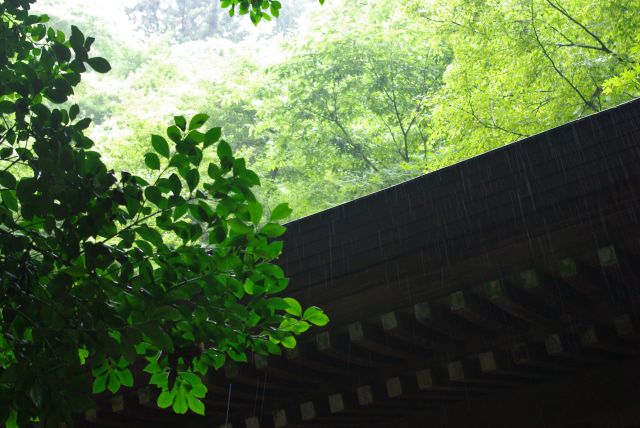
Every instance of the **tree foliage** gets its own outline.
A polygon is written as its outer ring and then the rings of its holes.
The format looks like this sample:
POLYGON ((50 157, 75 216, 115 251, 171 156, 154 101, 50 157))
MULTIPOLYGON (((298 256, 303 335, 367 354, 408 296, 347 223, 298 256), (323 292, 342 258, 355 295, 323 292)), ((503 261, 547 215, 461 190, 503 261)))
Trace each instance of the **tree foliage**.
MULTIPOLYGON (((115 61, 112 79, 85 80, 80 90, 88 111, 99 113, 87 132, 95 137, 108 165, 143 171, 144 163, 132 154, 145 149, 148 134, 162 132, 162 118, 174 111, 205 112, 221 121, 235 151, 244 156, 263 180, 257 192, 268 208, 286 199, 299 215, 306 215, 451 164, 640 95, 638 83, 640 57, 637 0, 517 0, 428 2, 407 0, 333 0, 315 12, 316 1, 303 8, 294 34, 287 38, 266 31, 258 38, 252 35, 235 42, 202 36, 201 40, 166 45, 153 38, 145 39, 144 50, 133 50, 131 63, 115 61)), ((101 55, 120 59, 122 52, 103 45, 101 55)), ((295 2, 281 2, 285 10, 277 20, 290 15, 295 2)), ((240 23, 249 21, 249 13, 240 17, 240 23)))
POLYGON ((425 24, 436 28, 440 42, 452 48, 453 60, 444 77, 445 84, 437 99, 432 121, 434 142, 445 149, 436 167, 440 167, 609 107, 636 96, 640 93, 605 92, 606 81, 634 64, 633 48, 640 26, 637 0, 596 1, 592 0, 509 0, 486 2, 471 0, 455 0, 435 3, 427 8, 421 1, 408 1, 410 9, 425 24))
POLYGON ((85 131, 92 122, 69 100, 87 69, 106 74, 111 68, 108 60, 90 53, 94 40, 73 26, 69 36, 46 25, 48 18, 29 13, 32 0, 9 0, 0 4, 0 77, 0 200, 0 287, 4 297, 0 306, 0 424, 22 427, 35 420, 56 428, 60 422, 72 423, 72 414, 91 407, 90 393, 115 392, 136 382, 148 382, 159 387, 158 405, 180 413, 205 411, 201 400, 208 391, 201 378, 210 370, 220 368, 227 360, 246 361, 248 353, 275 354, 296 344, 295 336, 315 325, 325 325, 329 319, 315 306, 304 311, 294 299, 277 297, 289 282, 273 260, 282 252, 282 243, 276 240, 286 229, 278 223, 292 213, 287 204, 280 204, 267 216, 252 190, 260 185, 260 178, 235 155, 217 127, 206 127, 209 115, 176 116, 165 132, 152 135, 139 173, 109 171, 85 131), (146 358, 145 377, 131 369, 134 361, 146 358))
MULTIPOLYGON (((170 33, 174 42, 182 42, 223 35, 233 40, 238 40, 243 36, 243 31, 236 23, 224 16, 226 11, 229 16, 242 15, 248 16, 252 23, 256 25, 262 20, 270 21, 274 18, 279 18, 282 5, 278 0, 261 0, 255 1, 235 0, 140 0, 126 9, 137 25, 141 29, 148 35, 170 33)), ((288 4, 286 17, 280 22, 284 21, 284 25, 291 24, 293 12, 297 10, 296 6, 293 2, 288 4)), ((325 1, 320 0, 321 5, 325 1)))
POLYGON ((141 0, 127 8, 127 11, 142 31, 147 35, 164 34, 168 33, 173 41, 178 43, 193 40, 198 40, 210 36, 224 34, 235 40, 241 35, 242 31, 235 23, 225 18, 218 2, 207 0, 175 0, 171 1, 161 0, 141 0))
MULTIPOLYGON (((222 8, 227 8, 230 16, 234 16, 237 12, 241 15, 248 15, 253 23, 258 24, 262 19, 270 21, 272 17, 276 18, 279 17, 282 6, 281 2, 277 0, 220 0, 222 8)), ((320 4, 324 4, 325 0, 318 0, 320 4)))

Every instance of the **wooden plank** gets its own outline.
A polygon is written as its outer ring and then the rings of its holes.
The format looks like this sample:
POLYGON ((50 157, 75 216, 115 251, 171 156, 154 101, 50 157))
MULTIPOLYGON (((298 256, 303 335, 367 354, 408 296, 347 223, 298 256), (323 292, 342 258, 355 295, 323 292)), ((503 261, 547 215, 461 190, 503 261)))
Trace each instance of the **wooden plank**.
POLYGON ((517 289, 514 285, 498 279, 486 282, 483 286, 481 290, 482 295, 492 304, 504 311, 521 320, 549 328, 558 323, 558 318, 553 315, 550 309, 544 307, 543 305, 537 304, 535 300, 529 298, 522 292, 517 289))
POLYGON ((450 311, 454 314, 468 321, 488 330, 524 330, 525 325, 517 320, 496 311, 492 310, 476 298, 470 293, 462 291, 457 291, 449 295, 448 299, 450 311))
POLYGON ((348 325, 348 332, 350 341, 372 352, 386 357, 390 357, 402 361, 414 361, 418 359, 416 355, 407 350, 405 346, 384 333, 379 327, 371 326, 358 321, 348 325))
POLYGON ((391 364, 389 360, 380 357, 371 353, 365 354, 350 346, 347 339, 343 338, 339 333, 335 332, 325 331, 315 335, 317 350, 321 353, 341 361, 347 364, 347 366, 378 367, 387 367, 391 364))

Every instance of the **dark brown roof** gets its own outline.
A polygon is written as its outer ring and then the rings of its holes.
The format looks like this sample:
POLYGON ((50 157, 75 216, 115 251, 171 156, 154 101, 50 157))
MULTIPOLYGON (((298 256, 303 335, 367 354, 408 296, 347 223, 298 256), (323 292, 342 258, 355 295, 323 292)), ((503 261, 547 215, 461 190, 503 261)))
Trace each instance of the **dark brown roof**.
POLYGON ((212 376, 207 418, 165 416, 134 391, 124 396, 124 406, 116 412, 101 410, 89 416, 88 426, 215 426, 224 423, 230 387, 229 419, 234 427, 280 426, 331 427, 406 426, 459 427, 467 426, 514 427, 583 426, 566 424, 622 416, 640 421, 640 414, 633 408, 640 395, 632 386, 638 379, 640 274, 640 104, 637 100, 574 122, 368 196, 290 223, 281 264, 292 280, 288 292, 306 304, 322 306, 333 320, 327 329, 306 335, 296 352, 283 358, 257 359, 250 365, 227 368, 225 375, 212 376))

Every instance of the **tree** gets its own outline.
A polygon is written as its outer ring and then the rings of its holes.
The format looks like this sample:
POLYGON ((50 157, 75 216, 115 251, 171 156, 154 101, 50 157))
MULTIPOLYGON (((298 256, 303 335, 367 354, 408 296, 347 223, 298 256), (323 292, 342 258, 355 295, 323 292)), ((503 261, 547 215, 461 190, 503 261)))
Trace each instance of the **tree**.
POLYGON ((590 0, 507 0, 496 2, 484 2, 473 0, 455 0, 426 6, 420 1, 407 1, 409 11, 437 30, 441 43, 450 46, 454 59, 445 74, 443 90, 438 93, 432 119, 431 144, 443 148, 430 169, 438 168, 617 104, 633 97, 632 91, 611 91, 605 94, 605 82, 627 69, 631 70, 635 55, 632 50, 640 27, 637 0, 620 0, 605 2, 590 0))
POLYGON ((604 83, 603 94, 610 96, 622 96, 630 98, 635 98, 640 96, 640 33, 636 37, 636 44, 629 49, 629 57, 626 63, 626 67, 616 75, 613 76, 604 83))
MULTIPOLYGON (((125 9, 133 19, 138 29, 142 30, 147 36, 162 34, 168 34, 172 43, 180 43, 214 37, 223 37, 237 42, 247 35, 247 31, 226 16, 228 12, 222 8, 218 0, 140 0, 125 9)), ((263 2, 262 6, 252 6, 247 2, 239 2, 235 6, 229 2, 222 2, 222 6, 227 7, 231 15, 235 15, 236 6, 241 15, 248 13, 252 22, 257 25, 262 19, 270 21, 272 16, 278 18, 273 28, 273 32, 285 32, 293 28, 300 12, 310 0, 299 0, 288 5, 286 14, 280 16, 279 12, 281 7, 279 2, 263 2), (243 9, 243 3, 249 4, 249 9, 243 9)))
POLYGON ((193 40, 197 40, 216 35, 229 35, 233 40, 242 34, 238 27, 224 17, 218 2, 209 0, 184 0, 179 1, 147 0, 142 0, 127 8, 127 11, 134 20, 139 28, 147 35, 162 34, 169 33, 173 41, 178 43, 193 40))
POLYGON ((367 15, 360 14, 366 7, 356 2, 332 2, 332 8, 314 17, 311 30, 287 46, 288 57, 261 74, 271 83, 257 87, 250 98, 255 101, 256 134, 267 139, 255 164, 257 168, 272 177, 268 184, 277 188, 299 211, 310 212, 345 201, 413 177, 423 170, 430 151, 427 145, 429 130, 428 120, 432 109, 431 95, 441 87, 443 73, 450 59, 447 51, 428 45, 431 30, 395 8, 393 0, 368 2, 367 15))
MULTIPOLYGON (((244 15, 248 14, 252 22, 257 25, 262 19, 270 21, 272 17, 277 18, 279 16, 282 5, 280 1, 276 0, 220 0, 222 8, 227 8, 230 16, 234 16, 237 8, 239 14, 244 15)), ((320 4, 324 4, 324 0, 318 0, 320 4)))
POLYGON ((81 116, 79 105, 65 105, 88 66, 98 73, 109 72, 110 64, 103 58, 89 55, 94 40, 73 26, 70 36, 46 26, 47 17, 28 13, 33 0, 8 0, 0 4, 0 79, 0 234, 0 291, 4 297, 0 306, 0 424, 22 427, 35 420, 56 428, 62 422, 72 425, 72 413, 91 408, 90 392, 116 391, 145 380, 161 389, 157 404, 181 414, 189 410, 203 414, 206 387, 201 378, 209 370, 220 368, 229 359, 246 362, 248 353, 270 354, 296 345, 295 336, 329 320, 318 307, 303 310, 295 299, 276 297, 286 288, 288 280, 273 260, 282 252, 282 243, 274 240, 286 230, 278 222, 292 213, 287 204, 279 204, 267 217, 251 190, 260 184, 259 179, 233 152, 217 127, 203 129, 209 117, 198 113, 189 119, 177 115, 165 135, 152 135, 150 150, 143 156, 146 170, 140 175, 108 170, 85 131, 92 119, 81 116), (147 359, 148 381, 130 369, 137 359, 147 359), (204 166, 202 154, 215 148, 217 160, 204 166))
MULTIPOLYGON (((181 42, 202 39, 209 36, 225 34, 236 40, 242 32, 221 15, 221 8, 227 9, 230 16, 234 16, 237 12, 241 15, 248 15, 251 21, 256 25, 262 20, 271 21, 272 17, 279 18, 282 5, 278 0, 219 0, 189 0, 139 0, 137 3, 127 9, 138 25, 147 35, 162 33, 171 33, 175 41, 181 42)), ((319 0, 322 5, 325 0, 319 0)))

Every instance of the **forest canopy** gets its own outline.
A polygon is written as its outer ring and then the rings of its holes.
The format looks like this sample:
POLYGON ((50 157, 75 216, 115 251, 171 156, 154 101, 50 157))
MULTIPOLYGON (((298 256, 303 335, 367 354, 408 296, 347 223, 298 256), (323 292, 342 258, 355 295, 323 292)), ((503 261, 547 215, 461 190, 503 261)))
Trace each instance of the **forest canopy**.
POLYGON ((88 133, 96 138, 109 166, 137 171, 142 165, 133 154, 146 144, 146 134, 162 129, 174 111, 205 111, 221 125, 235 148, 265 181, 260 192, 268 207, 289 200, 295 217, 307 215, 501 146, 640 95, 640 6, 637 0, 499 0, 490 1, 458 0, 388 0, 332 1, 321 7, 316 0, 275 3, 283 8, 279 18, 253 26, 246 15, 229 16, 229 2, 158 0, 116 2, 104 13, 71 0, 57 1, 43 0, 38 6, 63 28, 73 23, 99 36, 95 48, 113 64, 114 71, 105 77, 85 79, 77 95, 95 120, 88 133), (113 29, 108 20, 118 15, 120 24, 113 29))

